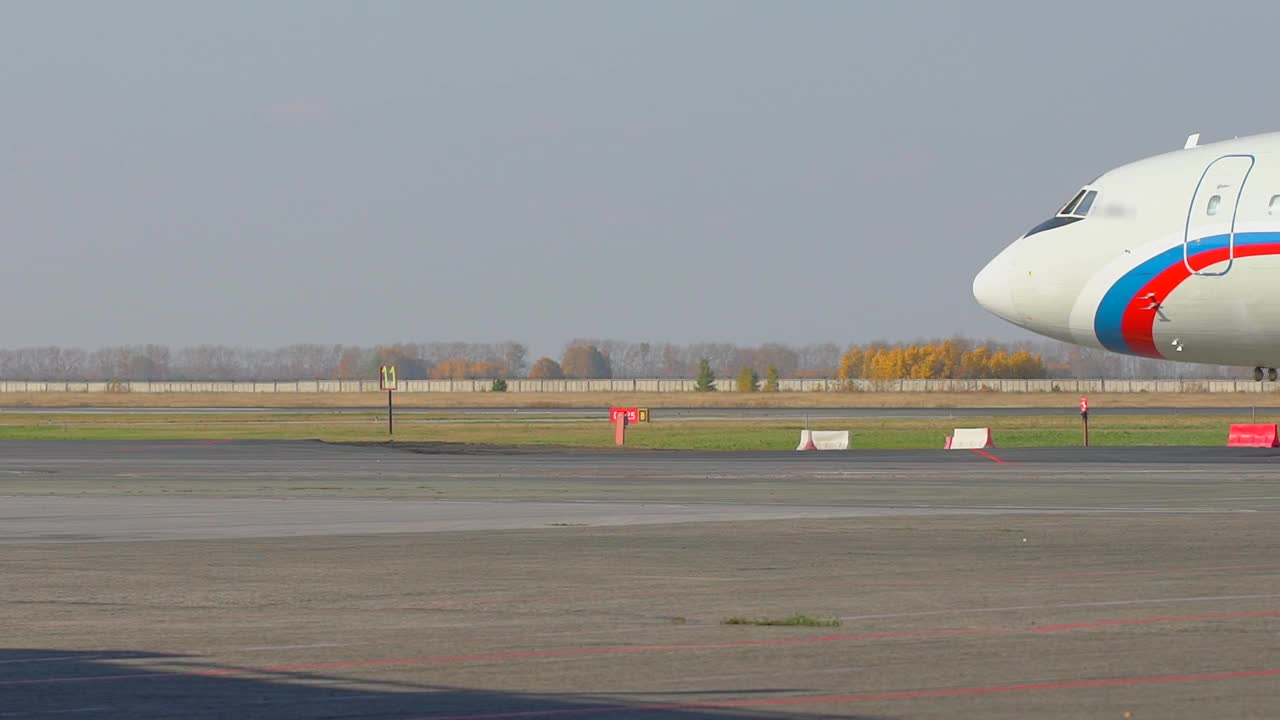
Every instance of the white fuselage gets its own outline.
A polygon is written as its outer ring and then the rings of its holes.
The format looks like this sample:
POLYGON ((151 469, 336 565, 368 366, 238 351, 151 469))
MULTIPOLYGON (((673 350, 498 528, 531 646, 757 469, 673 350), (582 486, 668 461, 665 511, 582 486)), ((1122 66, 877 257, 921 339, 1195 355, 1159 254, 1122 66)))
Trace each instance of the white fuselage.
POLYGON ((1012 243, 980 272, 974 282, 974 297, 988 310, 1017 325, 1062 341, 1136 355, 1192 362, 1261 367, 1280 367, 1280 132, 1191 148, 1150 158, 1111 170, 1090 184, 1057 215, 1012 243))

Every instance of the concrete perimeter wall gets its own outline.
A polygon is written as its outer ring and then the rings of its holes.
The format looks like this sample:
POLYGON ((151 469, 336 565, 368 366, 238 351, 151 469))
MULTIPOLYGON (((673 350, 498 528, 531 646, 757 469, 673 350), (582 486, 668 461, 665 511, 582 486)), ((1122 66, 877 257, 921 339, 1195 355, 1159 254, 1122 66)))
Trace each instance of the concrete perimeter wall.
MULTIPOLYGON (((998 393, 1059 392, 1069 394, 1125 393, 1261 393, 1280 392, 1280 383, 1262 383, 1246 380, 1181 380, 1159 381, 1117 380, 892 380, 888 381, 780 380, 780 390, 786 392, 951 392, 998 393)), ((150 382, 146 381, 84 382, 0 381, 0 393, 78 392, 101 393, 354 393, 379 391, 378 381, 321 380, 315 381, 242 382, 150 382)), ((576 393, 580 392, 635 393, 694 392, 694 380, 619 379, 615 380, 508 380, 508 393, 576 393)), ((492 380, 401 380, 400 392, 467 393, 491 391, 492 380)), ((734 379, 718 379, 717 388, 722 391, 736 391, 734 379)))

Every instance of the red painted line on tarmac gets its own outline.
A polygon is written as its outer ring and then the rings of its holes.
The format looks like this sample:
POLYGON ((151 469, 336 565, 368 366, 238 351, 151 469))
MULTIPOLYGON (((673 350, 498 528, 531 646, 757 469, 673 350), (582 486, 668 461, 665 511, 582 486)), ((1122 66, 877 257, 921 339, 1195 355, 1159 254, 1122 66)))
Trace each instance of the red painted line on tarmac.
POLYGON ((1251 679, 1280 676, 1280 668, 1272 669, 1141 677, 1089 679, 1003 685, 822 696, 791 696, 689 703, 596 706, 480 714, 417 717, 410 720, 517 720, 528 718, 594 715, 609 713, 731 709, 874 702, 1030 692, 1113 687, 1251 679))
POLYGON ((1208 614, 1177 616, 1160 616, 1136 618, 1125 618, 1042 626, 1034 628, 1033 632, 1048 633, 1084 629, 1092 629, 1117 626, 1222 620, 1275 617, 1280 617, 1280 611, 1274 610, 1264 611, 1208 614))
POLYGON ((992 454, 980 449, 972 448, 971 452, 1000 464, 1008 464, 1006 461, 992 454))

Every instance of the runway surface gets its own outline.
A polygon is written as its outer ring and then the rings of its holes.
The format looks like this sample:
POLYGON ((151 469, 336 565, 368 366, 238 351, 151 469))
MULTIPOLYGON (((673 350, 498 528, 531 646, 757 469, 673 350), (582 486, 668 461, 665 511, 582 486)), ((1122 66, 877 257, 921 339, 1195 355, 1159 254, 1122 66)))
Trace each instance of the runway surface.
POLYGON ((0 443, 0 717, 527 718, 876 718, 1273 717, 1280 701, 1280 453, 1219 448, 856 452, 832 454, 509 451, 259 442, 0 443), (781 618, 797 613, 840 622, 839 627, 767 627, 721 624, 726 617, 781 618))
MULTIPOLYGON (((652 408, 654 420, 781 420, 900 419, 910 418, 933 419, 972 417, 1046 417, 1075 416, 1078 411, 1075 395, 1064 395, 1061 407, 919 407, 888 408, 880 407, 845 408, 652 408)), ((340 415, 379 413, 381 406, 300 408, 296 407, 206 407, 202 408, 102 407, 0 407, 0 414, 26 415, 35 414, 82 415, 340 415)), ((512 421, 539 419, 608 421, 607 409, 599 407, 571 408, 486 407, 472 408, 446 408, 396 407, 396 415, 422 420, 437 416, 448 419, 465 418, 512 421)), ((1092 412, 1096 415, 1129 416, 1203 416, 1244 418, 1251 415, 1270 416, 1280 415, 1280 407, 1269 405, 1251 405, 1246 395, 1237 405, 1212 407, 1138 406, 1108 406, 1106 397, 1095 397, 1092 412)))

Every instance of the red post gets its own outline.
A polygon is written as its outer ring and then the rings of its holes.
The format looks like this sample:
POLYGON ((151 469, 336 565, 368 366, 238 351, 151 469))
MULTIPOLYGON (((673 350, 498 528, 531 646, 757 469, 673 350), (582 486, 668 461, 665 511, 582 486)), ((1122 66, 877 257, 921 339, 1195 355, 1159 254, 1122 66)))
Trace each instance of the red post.
POLYGON ((625 433, 628 422, 627 413, 625 412, 618 413, 615 423, 615 446, 623 446, 625 443, 625 433))
POLYGON ((1083 446, 1088 448, 1089 444, 1088 415, 1088 403, 1087 398, 1083 397, 1080 400, 1080 412, 1082 420, 1083 436, 1083 446))

